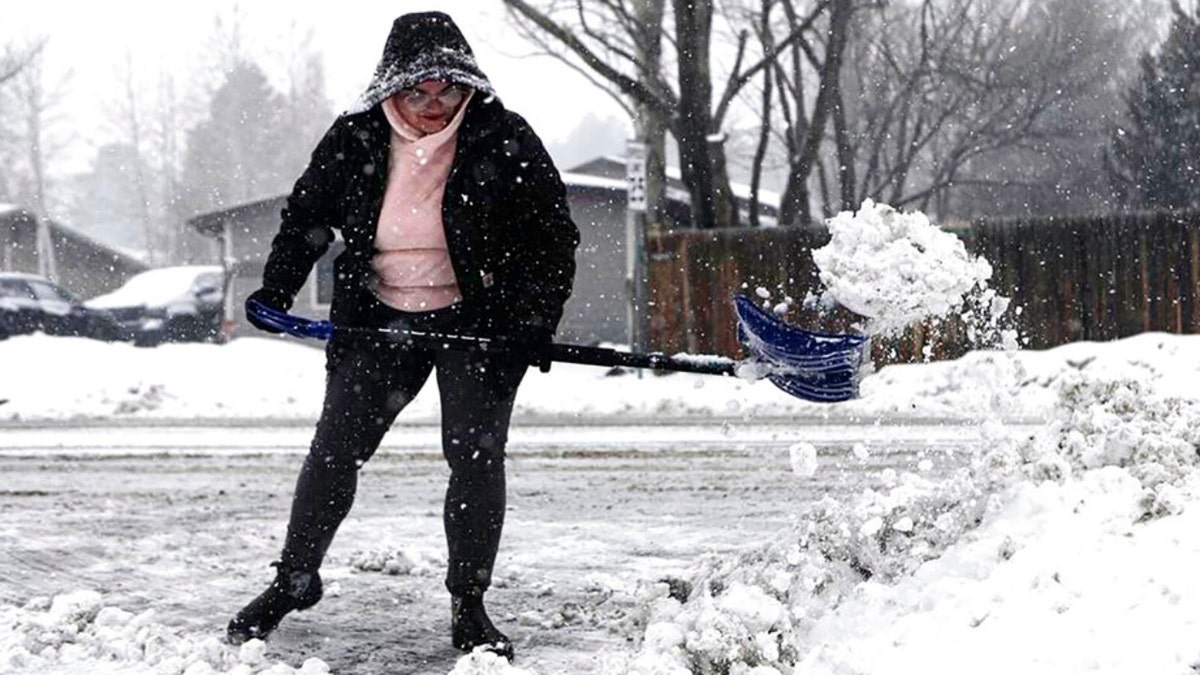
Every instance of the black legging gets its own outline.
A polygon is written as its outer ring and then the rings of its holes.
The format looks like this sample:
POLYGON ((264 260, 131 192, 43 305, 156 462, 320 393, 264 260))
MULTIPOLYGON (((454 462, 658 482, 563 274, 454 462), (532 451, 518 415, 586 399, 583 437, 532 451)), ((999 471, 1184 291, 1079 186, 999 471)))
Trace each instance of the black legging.
MULTIPOLYGON (((324 405, 312 444, 297 481, 282 563, 291 569, 316 570, 354 500, 358 471, 373 454, 398 413, 415 397, 435 367, 441 402, 443 452, 451 471, 444 509, 444 524, 448 545, 447 588, 455 595, 480 595, 488 588, 501 535, 506 505, 505 448, 515 394, 527 368, 526 363, 495 354, 422 348, 400 342, 374 339, 338 339, 328 346, 328 375, 324 405)), ((376 324, 420 329, 451 331, 467 326, 458 307, 417 315, 376 308, 376 324)))

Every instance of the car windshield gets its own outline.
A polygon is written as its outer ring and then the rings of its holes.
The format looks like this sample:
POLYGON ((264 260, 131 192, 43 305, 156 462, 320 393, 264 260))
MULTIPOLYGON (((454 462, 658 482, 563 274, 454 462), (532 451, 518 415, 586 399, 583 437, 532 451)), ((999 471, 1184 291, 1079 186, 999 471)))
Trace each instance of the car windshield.
POLYGON ((0 298, 12 298, 27 299, 31 300, 36 299, 31 290, 25 282, 13 279, 0 279, 0 298))
POLYGON ((51 284, 34 280, 29 284, 36 296, 43 301, 60 302, 71 304, 77 304, 77 299, 65 290, 51 284))
POLYGON ((162 306, 181 301, 191 302, 197 292, 207 287, 214 287, 219 290, 221 285, 222 268, 214 266, 183 266, 154 269, 136 275, 115 291, 89 300, 86 304, 93 307, 122 307, 145 306, 149 307, 162 306))

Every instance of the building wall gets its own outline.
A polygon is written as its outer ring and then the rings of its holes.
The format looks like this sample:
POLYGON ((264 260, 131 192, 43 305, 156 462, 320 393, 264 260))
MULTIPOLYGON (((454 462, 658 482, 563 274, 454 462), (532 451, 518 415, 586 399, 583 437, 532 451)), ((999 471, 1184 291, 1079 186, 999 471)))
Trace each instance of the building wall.
POLYGON ((577 267, 572 296, 566 305, 558 333, 559 341, 578 343, 628 342, 628 322, 627 311, 629 294, 626 285, 626 230, 624 194, 605 190, 577 188, 568 186, 568 198, 573 219, 579 228, 581 241, 576 258, 577 267))

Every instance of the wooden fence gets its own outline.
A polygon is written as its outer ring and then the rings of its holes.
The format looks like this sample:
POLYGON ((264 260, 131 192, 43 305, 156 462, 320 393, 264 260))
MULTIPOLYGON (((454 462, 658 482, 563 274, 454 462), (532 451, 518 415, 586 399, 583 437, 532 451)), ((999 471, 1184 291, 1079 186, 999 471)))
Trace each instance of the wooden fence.
POLYGON ((994 266, 992 286, 1024 310, 1017 318, 1020 329, 1032 348, 1043 348, 1080 340, 1109 340, 1149 331, 1192 333, 1200 329, 1200 214, 1193 212, 1162 212, 1094 217, 1033 219, 975 223, 971 248, 994 266))
POLYGON ((651 348, 671 353, 685 351, 690 353, 733 355, 738 353, 732 297, 739 293, 754 295, 759 287, 767 288, 778 301, 785 292, 800 300, 808 290, 816 288, 816 270, 809 252, 829 241, 826 231, 799 228, 740 229, 675 231, 652 235, 647 242, 650 315, 649 340, 651 348))
MULTIPOLYGON (((1012 300, 1012 318, 1030 348, 1044 348, 1078 340, 1108 340, 1147 331, 1200 332, 1200 213, 1149 213, 1107 216, 976 222, 964 237, 970 251, 987 259, 994 268, 992 287, 1012 300)), ((659 351, 739 355, 731 297, 738 293, 753 294, 761 286, 777 301, 786 293, 798 301, 819 286, 810 251, 829 241, 824 229, 772 228, 668 232, 651 235, 647 244, 650 311, 650 347, 659 351)), ((876 363, 952 358, 967 350, 961 326, 950 324, 916 326, 897 339, 875 344, 876 363)), ((837 329, 841 326, 817 322, 797 309, 785 319, 799 326, 837 329)))

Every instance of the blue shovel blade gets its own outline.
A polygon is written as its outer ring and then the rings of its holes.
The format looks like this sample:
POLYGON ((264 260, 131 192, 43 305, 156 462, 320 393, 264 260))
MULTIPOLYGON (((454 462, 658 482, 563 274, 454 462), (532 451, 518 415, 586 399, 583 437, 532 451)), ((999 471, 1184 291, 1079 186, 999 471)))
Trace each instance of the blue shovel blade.
POLYGON ((859 373, 869 341, 869 336, 862 335, 808 331, 787 324, 761 308, 749 298, 740 295, 735 297, 739 339, 758 364, 765 366, 768 379, 779 388, 792 395, 803 399, 822 402, 843 401, 857 397, 859 373))

